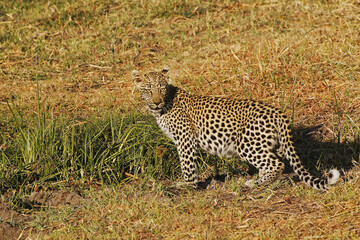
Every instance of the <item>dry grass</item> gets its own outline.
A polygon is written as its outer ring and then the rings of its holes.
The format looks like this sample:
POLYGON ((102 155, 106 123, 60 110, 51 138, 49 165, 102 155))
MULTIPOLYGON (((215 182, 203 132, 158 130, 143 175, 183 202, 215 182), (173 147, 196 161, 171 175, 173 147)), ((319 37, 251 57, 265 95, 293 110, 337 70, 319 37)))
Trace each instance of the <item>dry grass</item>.
MULTIPOLYGON (((309 190, 301 184, 292 186, 284 185, 258 189, 251 191, 239 187, 239 183, 234 180, 229 180, 226 184, 213 182, 213 188, 205 191, 197 191, 182 189, 175 189, 158 182, 145 184, 135 181, 130 184, 106 189, 99 191, 90 190, 84 194, 88 199, 81 209, 68 208, 64 210, 54 209, 40 214, 39 219, 35 224, 46 227, 49 238, 66 239, 75 236, 86 239, 119 239, 154 239, 158 238, 175 239, 275 239, 281 238, 294 239, 305 239, 309 238, 322 239, 354 239, 360 234, 359 230, 360 224, 359 217, 360 213, 359 200, 353 197, 358 193, 354 192, 351 198, 348 191, 358 191, 358 186, 354 187, 345 186, 355 182, 340 183, 336 188, 324 194, 309 190)), ((358 178, 359 170, 348 173, 358 178)))
POLYGON ((224 185, 208 191, 176 190, 175 196, 168 197, 169 186, 155 181, 156 189, 139 188, 136 181, 128 186, 109 187, 84 193, 90 200, 81 208, 55 208, 40 212, 34 211, 35 220, 29 225, 33 236, 41 238, 122 238, 150 239, 160 237, 175 239, 236 239, 240 238, 263 239, 285 239, 312 238, 320 239, 355 238, 359 235, 359 169, 351 169, 351 162, 359 161, 360 81, 360 4, 355 1, 246 1, 241 3, 228 0, 207 2, 174 0, 168 1, 103 1, 89 0, 58 2, 44 1, 3 1, 0 10, 0 130, 6 133, 1 138, 0 151, 6 148, 7 139, 11 139, 14 120, 8 106, 17 106, 25 125, 43 109, 55 118, 61 116, 71 119, 102 117, 104 112, 113 112, 122 116, 135 111, 145 113, 142 103, 131 82, 130 73, 132 69, 147 71, 170 65, 173 82, 193 93, 263 100, 284 110, 293 120, 295 139, 301 155, 308 167, 321 169, 333 165, 345 169, 345 180, 328 193, 319 193, 300 185, 283 184, 280 188, 273 187, 248 191, 241 188, 234 179, 224 185), (322 124, 320 129, 310 128, 322 124))
POLYGON ((351 1, 342 1, 326 4, 311 1, 260 3, 250 1, 246 3, 235 3, 224 1, 208 3, 185 3, 174 1, 168 3, 154 2, 143 3, 109 2, 101 4, 94 2, 81 1, 68 4, 30 3, 28 8, 15 10, 8 6, 9 11, 2 17, 5 21, 1 25, 2 38, 1 113, 7 113, 6 101, 12 100, 32 114, 36 108, 37 81, 39 79, 41 102, 55 113, 80 114, 119 109, 128 111, 140 100, 132 94, 133 88, 128 71, 134 68, 144 70, 157 69, 166 64, 171 65, 174 80, 183 87, 194 92, 259 99, 263 99, 277 106, 283 106, 283 93, 289 102, 289 114, 294 104, 297 123, 302 121, 299 116, 317 116, 312 123, 335 122, 338 115, 335 110, 334 93, 338 98, 342 111, 351 111, 359 107, 358 85, 359 59, 358 6, 351 1))

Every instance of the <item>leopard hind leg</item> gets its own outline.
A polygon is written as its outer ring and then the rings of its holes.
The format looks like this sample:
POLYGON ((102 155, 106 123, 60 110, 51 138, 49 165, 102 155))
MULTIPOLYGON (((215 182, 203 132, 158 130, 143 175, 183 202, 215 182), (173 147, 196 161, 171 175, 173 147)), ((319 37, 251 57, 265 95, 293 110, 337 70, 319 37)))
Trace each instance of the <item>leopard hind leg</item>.
POLYGON ((244 184, 250 187, 254 187, 256 185, 266 185, 270 184, 276 180, 280 177, 285 167, 284 163, 280 161, 276 154, 270 152, 267 154, 263 155, 262 159, 255 161, 253 159, 249 159, 249 162, 255 166, 259 171, 258 179, 254 181, 255 180, 249 180, 244 184))

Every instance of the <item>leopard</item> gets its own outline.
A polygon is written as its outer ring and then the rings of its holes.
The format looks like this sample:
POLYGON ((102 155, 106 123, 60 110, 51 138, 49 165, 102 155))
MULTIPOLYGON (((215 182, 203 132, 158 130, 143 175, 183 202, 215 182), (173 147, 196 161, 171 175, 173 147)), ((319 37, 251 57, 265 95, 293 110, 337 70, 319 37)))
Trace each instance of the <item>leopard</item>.
POLYGON ((258 171, 258 176, 256 180, 249 180, 245 182, 245 186, 252 187, 271 184, 281 176, 285 166, 284 159, 288 160, 293 170, 305 184, 315 189, 326 191, 339 180, 340 172, 336 169, 331 169, 325 177, 314 177, 303 165, 294 147, 290 122, 286 115, 279 109, 263 102, 249 99, 239 99, 192 94, 172 84, 169 74, 169 66, 165 66, 161 71, 153 71, 145 73, 134 69, 131 73, 134 83, 151 114, 155 117, 157 123, 165 135, 173 141, 176 147, 180 161, 181 170, 185 183, 194 184, 198 183, 197 163, 199 156, 199 148, 210 154, 222 157, 236 157, 254 166, 258 171))

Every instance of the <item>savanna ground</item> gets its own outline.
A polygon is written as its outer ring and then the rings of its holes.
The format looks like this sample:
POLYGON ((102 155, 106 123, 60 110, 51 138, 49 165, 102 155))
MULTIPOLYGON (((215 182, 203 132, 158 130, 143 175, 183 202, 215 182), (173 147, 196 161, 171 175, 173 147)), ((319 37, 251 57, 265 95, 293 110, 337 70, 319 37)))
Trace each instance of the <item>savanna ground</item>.
POLYGON ((232 239, 357 239, 360 234, 360 170, 359 164, 360 136, 359 128, 360 116, 360 5, 358 1, 208 1, 132 1, 114 0, 24 1, 0 1, 0 130, 1 134, 0 143, 0 238, 8 239, 232 239), (198 164, 201 177, 208 180, 206 190, 196 190, 175 185, 182 178, 174 145, 159 131, 134 88, 129 73, 134 69, 146 71, 160 69, 169 64, 174 83, 193 93, 262 100, 284 110, 292 120, 295 145, 306 167, 321 175, 334 166, 343 172, 339 183, 327 192, 320 192, 309 188, 295 178, 290 168, 285 172, 284 179, 270 186, 251 189, 244 187, 244 181, 254 176, 251 168, 235 159, 215 159, 201 152, 201 160, 198 164), (217 180, 211 178, 218 174, 217 180))

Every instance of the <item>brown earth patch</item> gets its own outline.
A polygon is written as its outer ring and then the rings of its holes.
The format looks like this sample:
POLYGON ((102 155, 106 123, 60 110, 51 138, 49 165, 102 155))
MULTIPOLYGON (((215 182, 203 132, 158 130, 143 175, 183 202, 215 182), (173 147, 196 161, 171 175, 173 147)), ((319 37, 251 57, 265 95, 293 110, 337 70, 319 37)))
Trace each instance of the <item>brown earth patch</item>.
MULTIPOLYGON (((30 211, 28 213, 24 212, 19 212, 10 208, 8 198, 4 197, 2 202, 0 202, 0 240, 22 239, 26 239, 29 231, 29 223, 33 220, 33 216, 30 211)), ((87 200, 76 193, 72 192, 62 191, 52 190, 54 191, 45 191, 35 192, 31 193, 29 197, 24 199, 26 201, 30 201, 34 208, 49 207, 60 207, 64 205, 69 205, 77 207, 81 207, 81 202, 87 200)))

